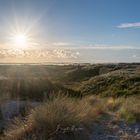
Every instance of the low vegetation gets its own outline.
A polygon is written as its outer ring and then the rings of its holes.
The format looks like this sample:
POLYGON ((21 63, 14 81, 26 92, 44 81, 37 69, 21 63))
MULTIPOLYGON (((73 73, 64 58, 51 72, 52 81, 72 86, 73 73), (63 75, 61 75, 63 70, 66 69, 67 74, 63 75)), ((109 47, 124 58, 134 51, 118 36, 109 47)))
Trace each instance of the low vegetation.
POLYGON ((25 121, 21 120, 15 120, 13 125, 12 125, 6 133, 6 139, 15 140, 28 140, 30 139, 35 140, 39 139, 40 140, 44 140, 49 139, 55 136, 61 134, 63 130, 66 136, 72 133, 73 134, 74 132, 77 139, 84 139, 82 138, 83 136, 82 135, 76 136, 76 131, 84 131, 85 135, 84 137, 86 137, 85 140, 89 139, 88 138, 87 127, 89 127, 91 123, 92 123, 99 117, 103 110, 102 109, 101 105, 93 106, 88 102, 89 101, 84 99, 82 100, 65 97, 56 97, 52 99, 51 99, 42 105, 38 107, 31 111, 30 115, 28 116, 27 117, 25 121))
POLYGON ((60 140, 58 139, 67 140, 67 137, 78 140, 88 140, 90 136, 90 132, 92 124, 106 114, 110 113, 115 115, 118 119, 122 119, 128 123, 134 123, 139 122, 140 115, 139 106, 140 108, 139 99, 133 98, 132 99, 128 98, 127 99, 123 98, 118 99, 108 98, 102 98, 95 96, 88 96, 82 99, 76 99, 68 97, 61 96, 57 96, 57 97, 50 98, 49 100, 45 102, 41 105, 32 110, 31 111, 25 119, 26 120, 17 119, 17 117, 5 132, 4 140, 31 140, 29 139, 36 140, 60 140))
POLYGON ((139 104, 140 98, 127 98, 129 99, 125 99, 122 103, 122 105, 121 105, 119 110, 118 112, 120 116, 128 122, 132 123, 133 122, 140 122, 140 108, 139 110, 140 106, 140 102, 139 104))
POLYGON ((78 140, 90 140, 90 132, 92 128, 92 124, 99 121, 107 114, 114 116, 119 120, 121 120, 127 123, 136 123, 140 122, 140 110, 139 112, 140 105, 139 101, 140 97, 140 64, 98 64, 92 65, 88 64, 84 65, 77 65, 55 66, 31 65, 11 66, 13 65, 1 66, 0 73, 0 93, 1 97, 0 99, 2 104, 6 100, 14 100, 18 99, 20 101, 37 102, 42 103, 22 116, 25 117, 15 117, 10 124, 6 129, 2 130, 2 138, 0 139, 7 140, 71 140, 73 139, 78 140))

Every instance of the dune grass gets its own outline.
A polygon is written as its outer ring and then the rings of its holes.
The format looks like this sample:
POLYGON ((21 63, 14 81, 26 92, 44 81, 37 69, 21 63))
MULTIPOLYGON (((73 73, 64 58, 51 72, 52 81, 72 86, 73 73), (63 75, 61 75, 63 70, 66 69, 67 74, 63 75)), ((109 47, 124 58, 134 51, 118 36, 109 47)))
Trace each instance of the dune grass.
POLYGON ((88 140, 89 138, 89 129, 91 128, 91 124, 92 124, 101 117, 105 113, 112 113, 117 115, 119 120, 121 118, 123 119, 127 122, 136 122, 140 121, 140 115, 139 106, 140 108, 139 98, 132 97, 126 98, 102 98, 98 96, 89 96, 85 97, 82 99, 66 97, 67 96, 56 96, 58 97, 53 97, 48 100, 41 105, 32 110, 25 120, 15 119, 13 123, 9 128, 9 129, 5 131, 5 135, 4 140, 40 140, 67 140, 66 136, 70 139, 81 140, 88 140))
POLYGON ((140 98, 136 97, 138 98, 130 98, 132 99, 128 98, 127 98, 122 104, 119 110, 118 111, 120 116, 126 120, 126 121, 131 123, 136 122, 140 122, 140 101, 139 103, 140 99, 140 98))
MULTIPOLYGON (((65 130, 70 133, 75 134, 75 132, 79 130, 79 131, 84 130, 83 134, 88 134, 85 132, 89 125, 95 120, 99 117, 102 112, 101 109, 102 107, 98 105, 99 106, 94 106, 89 103, 88 99, 82 99, 82 100, 65 97, 56 97, 52 99, 51 99, 42 105, 38 107, 31 111, 30 115, 27 117, 25 121, 19 119, 15 120, 11 127, 7 130, 5 139, 8 140, 28 140, 30 139, 35 140, 39 139, 40 140, 45 140, 50 139, 50 138, 55 136, 58 132, 57 131, 59 127, 60 132, 60 134, 63 130, 65 134, 65 130)), ((80 139, 82 140, 84 136, 80 135, 77 138, 77 140, 80 139)), ((88 135, 87 135, 85 139, 86 140, 87 140, 88 135)))
POLYGON ((119 115, 117 116, 123 119, 127 122, 129 123, 133 123, 140 122, 140 101, 139 103, 140 97, 136 96, 138 97, 130 97, 124 98, 122 97, 114 99, 116 98, 107 98, 106 107, 107 111, 116 113, 116 115, 119 115))

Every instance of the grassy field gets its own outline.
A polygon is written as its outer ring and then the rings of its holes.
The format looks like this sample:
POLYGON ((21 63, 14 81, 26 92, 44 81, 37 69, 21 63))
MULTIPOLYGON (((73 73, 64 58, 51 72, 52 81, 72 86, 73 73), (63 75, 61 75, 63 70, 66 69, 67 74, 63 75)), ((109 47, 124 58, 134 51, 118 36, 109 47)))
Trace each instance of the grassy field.
MULTIPOLYGON (((134 123, 139 124, 140 120, 140 110, 139 112, 140 105, 139 101, 140 97, 140 64, 120 64, 98 64, 90 65, 92 64, 59 65, 0 65, 0 95, 1 106, 6 101, 15 100, 33 102, 38 102, 41 104, 36 107, 30 109, 24 110, 24 114, 21 118, 20 114, 12 117, 9 127, 1 131, 1 139, 8 140, 71 140, 90 140, 93 129, 92 124, 102 122, 102 117, 108 116, 116 120, 116 123, 119 127, 119 121, 121 120, 125 123, 134 123)), ((135 140, 135 137, 128 134, 127 137, 135 140)), ((112 119, 108 120, 108 125, 112 119)), ((122 136, 126 135, 125 131, 122 136)))

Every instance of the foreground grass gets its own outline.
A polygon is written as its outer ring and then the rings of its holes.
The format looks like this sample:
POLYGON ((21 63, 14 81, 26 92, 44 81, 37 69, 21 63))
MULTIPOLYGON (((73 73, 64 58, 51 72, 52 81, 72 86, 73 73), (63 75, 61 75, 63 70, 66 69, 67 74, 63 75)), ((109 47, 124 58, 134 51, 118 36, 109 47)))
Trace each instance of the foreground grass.
POLYGON ((140 112, 139 108, 140 108, 139 98, 130 97, 128 98, 116 98, 118 99, 110 98, 102 98, 95 96, 89 96, 85 97, 82 99, 77 99, 65 97, 62 97, 58 96, 47 101, 42 105, 38 107, 31 111, 30 115, 24 120, 16 119, 14 122, 5 133, 5 137, 2 139, 7 140, 67 140, 71 139, 80 140, 88 140, 89 138, 89 129, 94 122, 95 121, 106 113, 112 113, 120 119, 124 119, 124 121, 131 123, 135 123, 140 121, 140 112))
POLYGON ((140 98, 136 97, 138 98, 128 98, 123 102, 122 103, 122 107, 121 105, 119 110, 118 110, 120 117, 124 118, 126 121, 131 123, 136 122, 140 122, 140 101, 139 103, 140 99, 140 98))
POLYGON ((99 117, 102 112, 101 105, 95 106, 94 107, 89 103, 87 99, 77 100, 79 99, 74 99, 66 97, 57 97, 47 102, 31 111, 31 114, 27 117, 25 121, 17 120, 16 119, 13 125, 12 125, 6 133, 6 140, 35 140, 46 140, 52 138, 59 140, 58 135, 60 134, 58 133, 63 133, 63 139, 66 139, 67 135, 68 134, 72 134, 71 140, 72 139, 88 140, 88 136, 89 136, 86 129, 91 123, 99 117), (80 132, 80 135, 76 134, 80 132), (81 131, 83 131, 82 135, 81 131))

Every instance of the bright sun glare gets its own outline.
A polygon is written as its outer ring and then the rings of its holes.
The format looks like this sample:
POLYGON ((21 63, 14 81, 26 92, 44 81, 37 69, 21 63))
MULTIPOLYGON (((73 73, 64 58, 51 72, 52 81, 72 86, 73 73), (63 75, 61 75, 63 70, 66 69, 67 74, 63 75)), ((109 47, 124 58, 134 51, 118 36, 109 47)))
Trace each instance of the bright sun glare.
POLYGON ((27 45, 27 36, 23 34, 19 34, 15 35, 15 43, 20 46, 24 46, 27 45))

